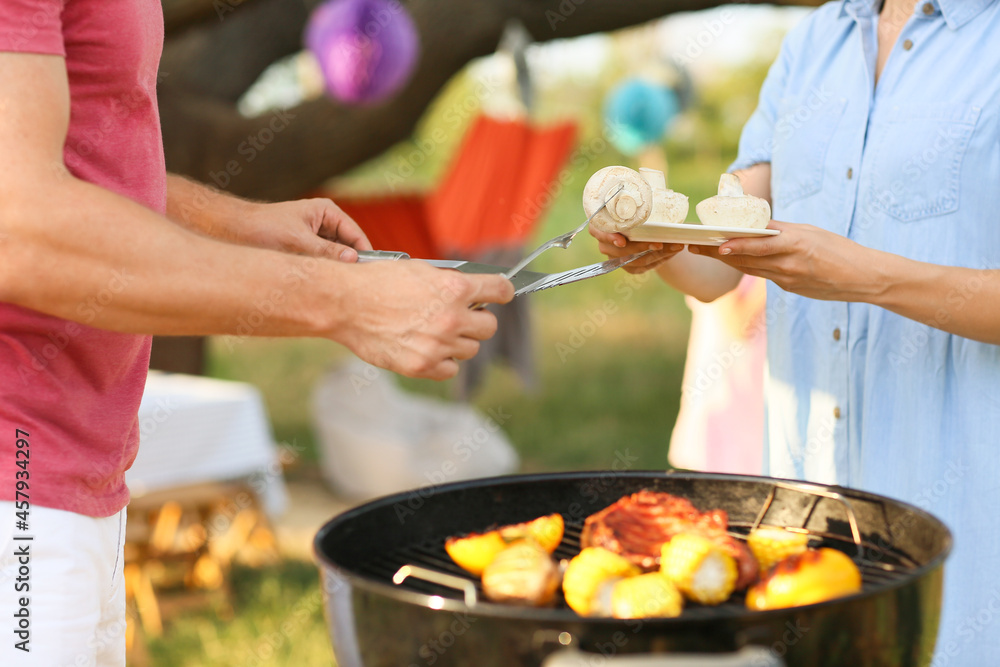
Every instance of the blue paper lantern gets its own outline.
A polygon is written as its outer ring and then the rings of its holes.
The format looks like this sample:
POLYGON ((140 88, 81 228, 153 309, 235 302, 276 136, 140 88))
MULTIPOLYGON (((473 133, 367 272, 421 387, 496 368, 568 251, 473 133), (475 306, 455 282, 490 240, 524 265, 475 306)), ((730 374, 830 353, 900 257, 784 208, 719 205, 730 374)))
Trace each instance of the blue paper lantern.
POLYGON ((672 121, 681 109, 680 101, 676 93, 669 87, 652 83, 641 79, 629 79, 614 88, 607 98, 604 111, 605 123, 609 140, 615 147, 625 155, 634 156, 648 146, 658 142, 664 137, 672 121))

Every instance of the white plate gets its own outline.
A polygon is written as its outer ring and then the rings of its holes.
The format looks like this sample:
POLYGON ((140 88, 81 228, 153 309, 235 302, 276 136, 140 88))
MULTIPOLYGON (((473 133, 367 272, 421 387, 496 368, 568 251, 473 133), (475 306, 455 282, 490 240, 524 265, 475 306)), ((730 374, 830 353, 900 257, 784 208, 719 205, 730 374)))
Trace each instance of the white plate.
POLYGON ((779 234, 779 230, 722 227, 691 224, 654 223, 644 223, 624 233, 631 241, 671 243, 701 245, 718 246, 731 239, 738 238, 773 236, 779 234))

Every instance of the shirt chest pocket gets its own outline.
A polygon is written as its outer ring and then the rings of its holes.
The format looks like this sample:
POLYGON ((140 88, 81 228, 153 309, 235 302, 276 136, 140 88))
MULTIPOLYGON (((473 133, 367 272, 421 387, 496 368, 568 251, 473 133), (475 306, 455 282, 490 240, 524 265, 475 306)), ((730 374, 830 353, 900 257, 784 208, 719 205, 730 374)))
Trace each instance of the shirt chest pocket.
POLYGON ((772 155, 772 195, 775 205, 779 207, 816 193, 822 188, 827 152, 846 106, 846 101, 842 99, 830 100, 813 95, 781 100, 774 131, 774 145, 772 155))
POLYGON ((893 107, 881 120, 872 122, 868 132, 869 167, 865 173, 870 189, 867 194, 869 208, 884 212, 903 223, 955 212, 959 206, 962 163, 981 111, 979 107, 962 104, 937 104, 893 107))

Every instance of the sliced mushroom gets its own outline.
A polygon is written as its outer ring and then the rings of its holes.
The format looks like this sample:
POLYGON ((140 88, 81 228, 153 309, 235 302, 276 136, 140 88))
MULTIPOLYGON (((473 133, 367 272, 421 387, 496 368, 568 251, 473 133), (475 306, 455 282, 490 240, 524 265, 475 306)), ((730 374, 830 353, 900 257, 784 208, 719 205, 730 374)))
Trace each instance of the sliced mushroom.
POLYGON ((717 195, 709 198, 697 204, 696 213, 703 224, 711 226, 761 229, 766 228, 771 216, 770 206, 766 200, 745 193, 737 175, 725 173, 721 175, 717 195))

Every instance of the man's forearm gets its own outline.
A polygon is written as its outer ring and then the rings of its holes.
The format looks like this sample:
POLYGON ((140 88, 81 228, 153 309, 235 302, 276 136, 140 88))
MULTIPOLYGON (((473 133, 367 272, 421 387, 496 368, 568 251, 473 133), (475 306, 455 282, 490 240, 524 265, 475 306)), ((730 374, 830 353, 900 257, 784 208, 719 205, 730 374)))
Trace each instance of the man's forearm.
POLYGON ((266 316, 252 326, 257 335, 321 335, 332 325, 317 318, 336 311, 333 284, 341 280, 342 264, 224 243, 189 232, 148 209, 104 189, 66 175, 47 183, 23 184, 14 203, 9 199, 0 214, 6 239, 0 244, 0 300, 93 326, 118 331, 165 334, 216 334, 239 333, 240 323, 253 313, 256 301, 269 300, 266 316))
POLYGON ((205 185, 175 174, 167 174, 167 204, 166 215, 169 219, 186 228, 227 242, 247 244, 240 232, 240 223, 254 207, 255 203, 211 188, 205 185))

